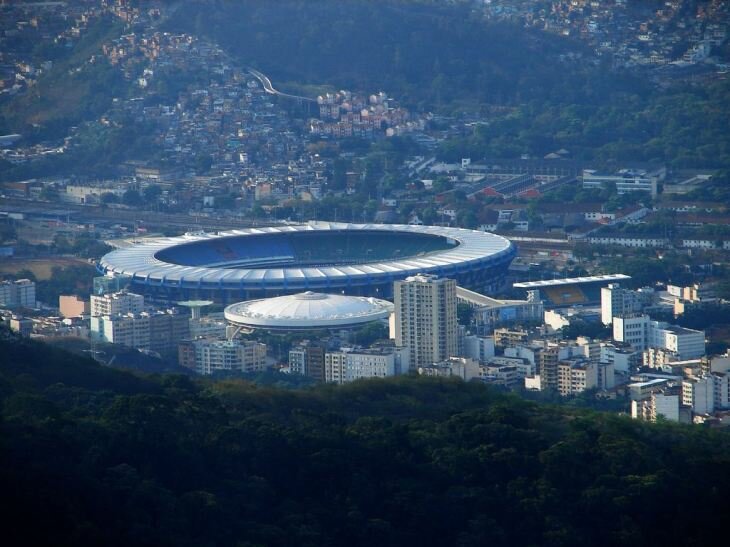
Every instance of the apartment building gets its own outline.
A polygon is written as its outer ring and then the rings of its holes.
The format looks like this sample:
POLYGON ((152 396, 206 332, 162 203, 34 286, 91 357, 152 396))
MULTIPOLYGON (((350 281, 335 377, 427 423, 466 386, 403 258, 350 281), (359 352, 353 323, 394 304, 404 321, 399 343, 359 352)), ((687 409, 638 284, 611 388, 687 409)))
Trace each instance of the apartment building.
POLYGON ((0 306, 5 307, 17 307, 36 308, 36 283, 28 279, 21 279, 13 281, 6 281, 0 282, 0 306))
POLYGON ((100 295, 92 295, 90 299, 90 310, 91 316, 112 316, 122 314, 137 314, 144 311, 144 296, 123 291, 113 293, 100 295))
POLYGON ((342 384, 365 378, 381 378, 399 374, 409 369, 409 348, 395 347, 375 347, 373 348, 343 348, 339 351, 324 353, 324 378, 325 382, 342 384))
POLYGON ((410 354, 410 364, 413 369, 430 365, 456 355, 458 350, 458 335, 456 309, 456 284, 455 280, 429 275, 420 274, 401 281, 396 281, 394 285, 395 303, 395 339, 397 347, 408 347, 410 354))
POLYGON ((257 372, 265 370, 267 346, 261 343, 252 341, 232 340, 198 339, 185 341, 179 343, 178 352, 179 364, 196 372, 203 375, 209 375, 221 371, 250 372, 257 372))

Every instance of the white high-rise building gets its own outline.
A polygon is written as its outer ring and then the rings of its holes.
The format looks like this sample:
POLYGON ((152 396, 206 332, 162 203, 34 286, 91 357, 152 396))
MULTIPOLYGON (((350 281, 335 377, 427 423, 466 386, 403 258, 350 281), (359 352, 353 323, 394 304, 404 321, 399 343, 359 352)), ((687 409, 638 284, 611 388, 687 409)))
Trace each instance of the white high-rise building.
POLYGON ((642 351, 647 347, 649 336, 649 330, 650 318, 646 315, 630 315, 626 316, 615 316, 613 319, 613 340, 625 343, 630 345, 637 350, 642 351))
POLYGON ((456 283, 453 279, 442 278, 432 275, 419 274, 394 283, 395 307, 395 340, 397 346, 410 348, 410 369, 428 366, 456 355, 458 351, 458 336, 456 306, 456 283))
POLYGON ((642 308, 642 303, 641 294, 632 290, 621 288, 619 284, 613 283, 605 287, 601 288, 601 320, 604 325, 608 325, 612 323, 615 316, 625 316, 640 312, 642 308))
POLYGON ((90 313, 92 317, 97 316, 111 316, 131 313, 136 314, 144 311, 144 296, 123 291, 114 293, 101 295, 91 295, 91 308, 90 313))

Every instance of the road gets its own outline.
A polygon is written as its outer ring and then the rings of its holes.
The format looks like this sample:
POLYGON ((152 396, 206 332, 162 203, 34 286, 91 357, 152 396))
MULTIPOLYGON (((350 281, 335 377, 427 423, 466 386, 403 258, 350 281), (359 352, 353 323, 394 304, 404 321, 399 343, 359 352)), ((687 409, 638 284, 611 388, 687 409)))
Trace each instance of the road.
MULTIPOLYGON (((180 213, 171 214, 128 209, 103 208, 98 206, 70 204, 8 198, 0 198, 0 211, 33 213, 39 211, 57 212, 62 211, 68 211, 73 219, 97 223, 140 223, 146 227, 162 227, 169 226, 194 230, 208 229, 213 230, 242 228, 254 226, 268 226, 281 224, 276 222, 265 222, 254 220, 219 217, 214 216, 210 217, 180 213)), ((61 217, 68 216, 62 213, 61 217)))
POLYGON ((275 89, 272 84, 270 79, 266 75, 255 69, 248 67, 247 69, 251 75, 257 78, 267 93, 286 98, 289 98, 301 101, 316 102, 316 99, 281 92, 275 89))

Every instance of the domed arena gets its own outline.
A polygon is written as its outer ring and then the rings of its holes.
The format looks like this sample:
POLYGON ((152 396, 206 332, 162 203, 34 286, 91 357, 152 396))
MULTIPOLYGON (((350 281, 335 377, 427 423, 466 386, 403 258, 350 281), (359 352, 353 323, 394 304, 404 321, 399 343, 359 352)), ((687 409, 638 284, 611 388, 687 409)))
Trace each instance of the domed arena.
POLYGON ((102 257, 98 268, 106 275, 123 275, 131 278, 131 289, 161 300, 186 299, 208 299, 226 303, 311 291, 387 298, 391 296, 393 282, 422 272, 456 279, 460 285, 485 292, 499 284, 516 253, 514 246, 506 238, 482 231, 432 226, 424 226, 311 222, 307 224, 245 229, 213 233, 190 233, 177 237, 151 238, 131 246, 115 250, 102 257))
POLYGON ((375 298, 316 293, 308 291, 299 294, 242 302, 228 306, 223 313, 230 324, 248 332, 258 329, 264 329, 268 331, 295 332, 327 329, 332 330, 352 329, 377 320, 387 319, 393 309, 393 303, 375 298))

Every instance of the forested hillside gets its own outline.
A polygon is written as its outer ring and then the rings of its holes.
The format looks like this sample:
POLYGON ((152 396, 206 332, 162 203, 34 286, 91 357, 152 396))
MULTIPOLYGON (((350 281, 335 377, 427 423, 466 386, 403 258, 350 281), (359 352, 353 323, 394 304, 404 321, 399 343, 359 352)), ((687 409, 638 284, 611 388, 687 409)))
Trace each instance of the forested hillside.
POLYGON ((723 545, 723 519, 707 517, 728 512, 730 435, 696 428, 641 424, 625 418, 533 404, 477 385, 451 381, 403 378, 297 391, 262 388, 240 381, 208 383, 175 376, 141 377, 102 367, 93 362, 34 342, 7 339, 0 342, 0 494, 4 508, 5 545, 269 545, 273 546, 378 545, 571 545, 668 544, 723 545))
MULTIPOLYGON (((580 44, 507 24, 486 24, 465 5, 395 0, 373 2, 362 0, 320 1, 286 0, 274 3, 245 0, 240 2, 192 2, 181 6, 166 25, 171 30, 183 30, 213 39, 229 51, 236 59, 259 68, 281 83, 330 85, 337 89, 388 90, 407 102, 429 108, 463 100, 499 104, 513 104, 537 98, 564 101, 584 89, 575 89, 575 80, 566 81, 564 70, 574 78, 580 76, 582 63, 559 60, 561 55, 581 56, 580 44)), ((602 80, 600 71, 591 70, 580 83, 591 87, 590 93, 601 93, 602 80)))
POLYGON ((615 69, 608 57, 595 57, 579 41, 505 23, 485 22, 467 3, 459 4, 393 0, 374 2, 362 0, 305 0, 219 2, 201 1, 182 4, 167 23, 168 30, 190 32, 217 42, 238 62, 259 68, 285 89, 296 90, 306 85, 374 91, 383 89, 411 107, 450 114, 463 109, 500 112, 489 125, 479 125, 473 135, 446 142, 439 155, 446 160, 519 157, 524 154, 539 157, 564 147, 576 158, 611 167, 629 162, 663 162, 673 167, 730 168, 730 86, 726 78, 706 87, 679 83, 668 88, 657 86, 649 69, 615 69))

